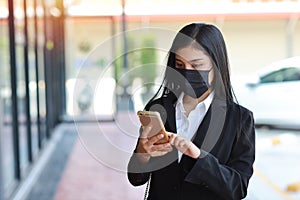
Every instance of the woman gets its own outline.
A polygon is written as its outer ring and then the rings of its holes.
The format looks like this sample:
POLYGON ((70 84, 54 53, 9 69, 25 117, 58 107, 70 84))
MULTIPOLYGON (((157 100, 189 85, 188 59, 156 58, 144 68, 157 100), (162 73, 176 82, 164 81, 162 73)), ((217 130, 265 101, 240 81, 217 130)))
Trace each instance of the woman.
POLYGON ((169 53, 164 81, 159 91, 148 103, 145 110, 159 111, 169 135, 169 143, 155 144, 164 136, 160 134, 151 137, 147 137, 151 127, 141 130, 141 136, 138 141, 135 152, 132 156, 128 165, 128 178, 131 183, 136 186, 150 182, 148 199, 162 200, 171 199, 182 199, 186 200, 199 199, 209 200, 214 199, 241 199, 246 196, 249 180, 253 173, 253 165, 255 158, 255 130, 252 112, 234 102, 229 73, 229 66, 225 42, 221 33, 215 26, 202 23, 193 23, 182 28, 176 36, 169 53))

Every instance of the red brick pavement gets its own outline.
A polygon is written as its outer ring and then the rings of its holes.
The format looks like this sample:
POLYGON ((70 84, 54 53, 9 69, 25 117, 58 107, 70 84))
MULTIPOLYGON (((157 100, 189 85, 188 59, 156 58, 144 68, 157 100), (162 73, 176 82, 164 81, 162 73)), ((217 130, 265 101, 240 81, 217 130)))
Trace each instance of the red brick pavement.
POLYGON ((116 122, 113 122, 82 124, 77 125, 79 136, 75 144, 58 187, 54 200, 117 200, 122 199, 127 200, 143 199, 145 185, 140 187, 135 187, 131 186, 127 179, 126 166, 131 153, 135 145, 139 125, 136 120, 134 114, 127 113, 118 115, 116 122))

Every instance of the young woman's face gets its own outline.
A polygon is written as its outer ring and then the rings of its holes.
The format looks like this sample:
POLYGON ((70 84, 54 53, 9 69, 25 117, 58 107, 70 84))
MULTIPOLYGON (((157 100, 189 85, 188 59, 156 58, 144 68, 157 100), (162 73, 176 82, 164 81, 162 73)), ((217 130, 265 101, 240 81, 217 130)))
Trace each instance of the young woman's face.
POLYGON ((178 68, 192 70, 211 70, 209 74, 209 82, 211 85, 211 83, 213 79, 213 66, 210 58, 201 50, 195 48, 191 46, 187 46, 179 49, 175 52, 175 67, 178 68))

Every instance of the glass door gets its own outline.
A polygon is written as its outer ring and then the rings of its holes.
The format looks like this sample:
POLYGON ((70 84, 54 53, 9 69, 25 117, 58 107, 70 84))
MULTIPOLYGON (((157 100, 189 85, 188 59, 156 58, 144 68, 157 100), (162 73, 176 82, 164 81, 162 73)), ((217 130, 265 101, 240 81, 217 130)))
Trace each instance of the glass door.
POLYGON ((14 19, 15 27, 15 38, 16 60, 16 71, 17 93, 18 121, 19 143, 19 155, 21 174, 24 174, 26 169, 29 164, 29 160, 28 156, 30 153, 30 148, 28 148, 28 142, 30 142, 28 136, 29 129, 28 128, 29 119, 27 114, 28 110, 27 101, 28 101, 27 97, 26 72, 25 65, 27 65, 26 61, 27 57, 26 52, 27 39, 25 33, 25 21, 24 2, 26 1, 20 0, 14 0, 14 13, 15 21, 14 19))
POLYGON ((8 10, 7 0, 0 0, 0 149, 0 169, 2 169, 0 178, 1 188, 3 190, 2 197, 8 195, 3 195, 3 193, 6 194, 10 191, 16 181, 15 173, 14 168, 15 170, 16 165, 14 157, 13 126, 12 107, 12 92, 11 88, 10 65, 10 60, 9 37, 8 10))
POLYGON ((37 93, 38 113, 37 111, 38 119, 38 127, 39 131, 38 140, 38 145, 39 149, 41 148, 44 141, 46 141, 46 95, 45 72, 45 62, 44 58, 45 36, 45 9, 42 0, 36 0, 35 16, 36 20, 35 34, 36 36, 36 65, 37 81, 36 79, 37 85, 37 93))

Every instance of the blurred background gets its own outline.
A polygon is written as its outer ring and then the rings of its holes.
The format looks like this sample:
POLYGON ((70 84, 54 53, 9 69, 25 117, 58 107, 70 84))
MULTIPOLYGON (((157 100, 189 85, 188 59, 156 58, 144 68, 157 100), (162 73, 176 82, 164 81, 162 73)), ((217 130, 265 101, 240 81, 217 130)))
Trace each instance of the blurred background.
POLYGON ((137 110, 142 110, 145 104, 157 90, 162 78, 168 50, 177 31, 186 24, 193 22, 202 22, 215 24, 223 33, 228 50, 233 88, 238 102, 253 111, 256 123, 257 145, 257 152, 254 175, 250 182, 247 199, 300 199, 300 91, 300 0, 294 0, 107 0, 0 0, 0 200, 19 199, 142 199, 145 187, 134 187, 129 184, 126 175, 126 164, 134 148, 138 134, 139 124, 135 114, 137 110))

